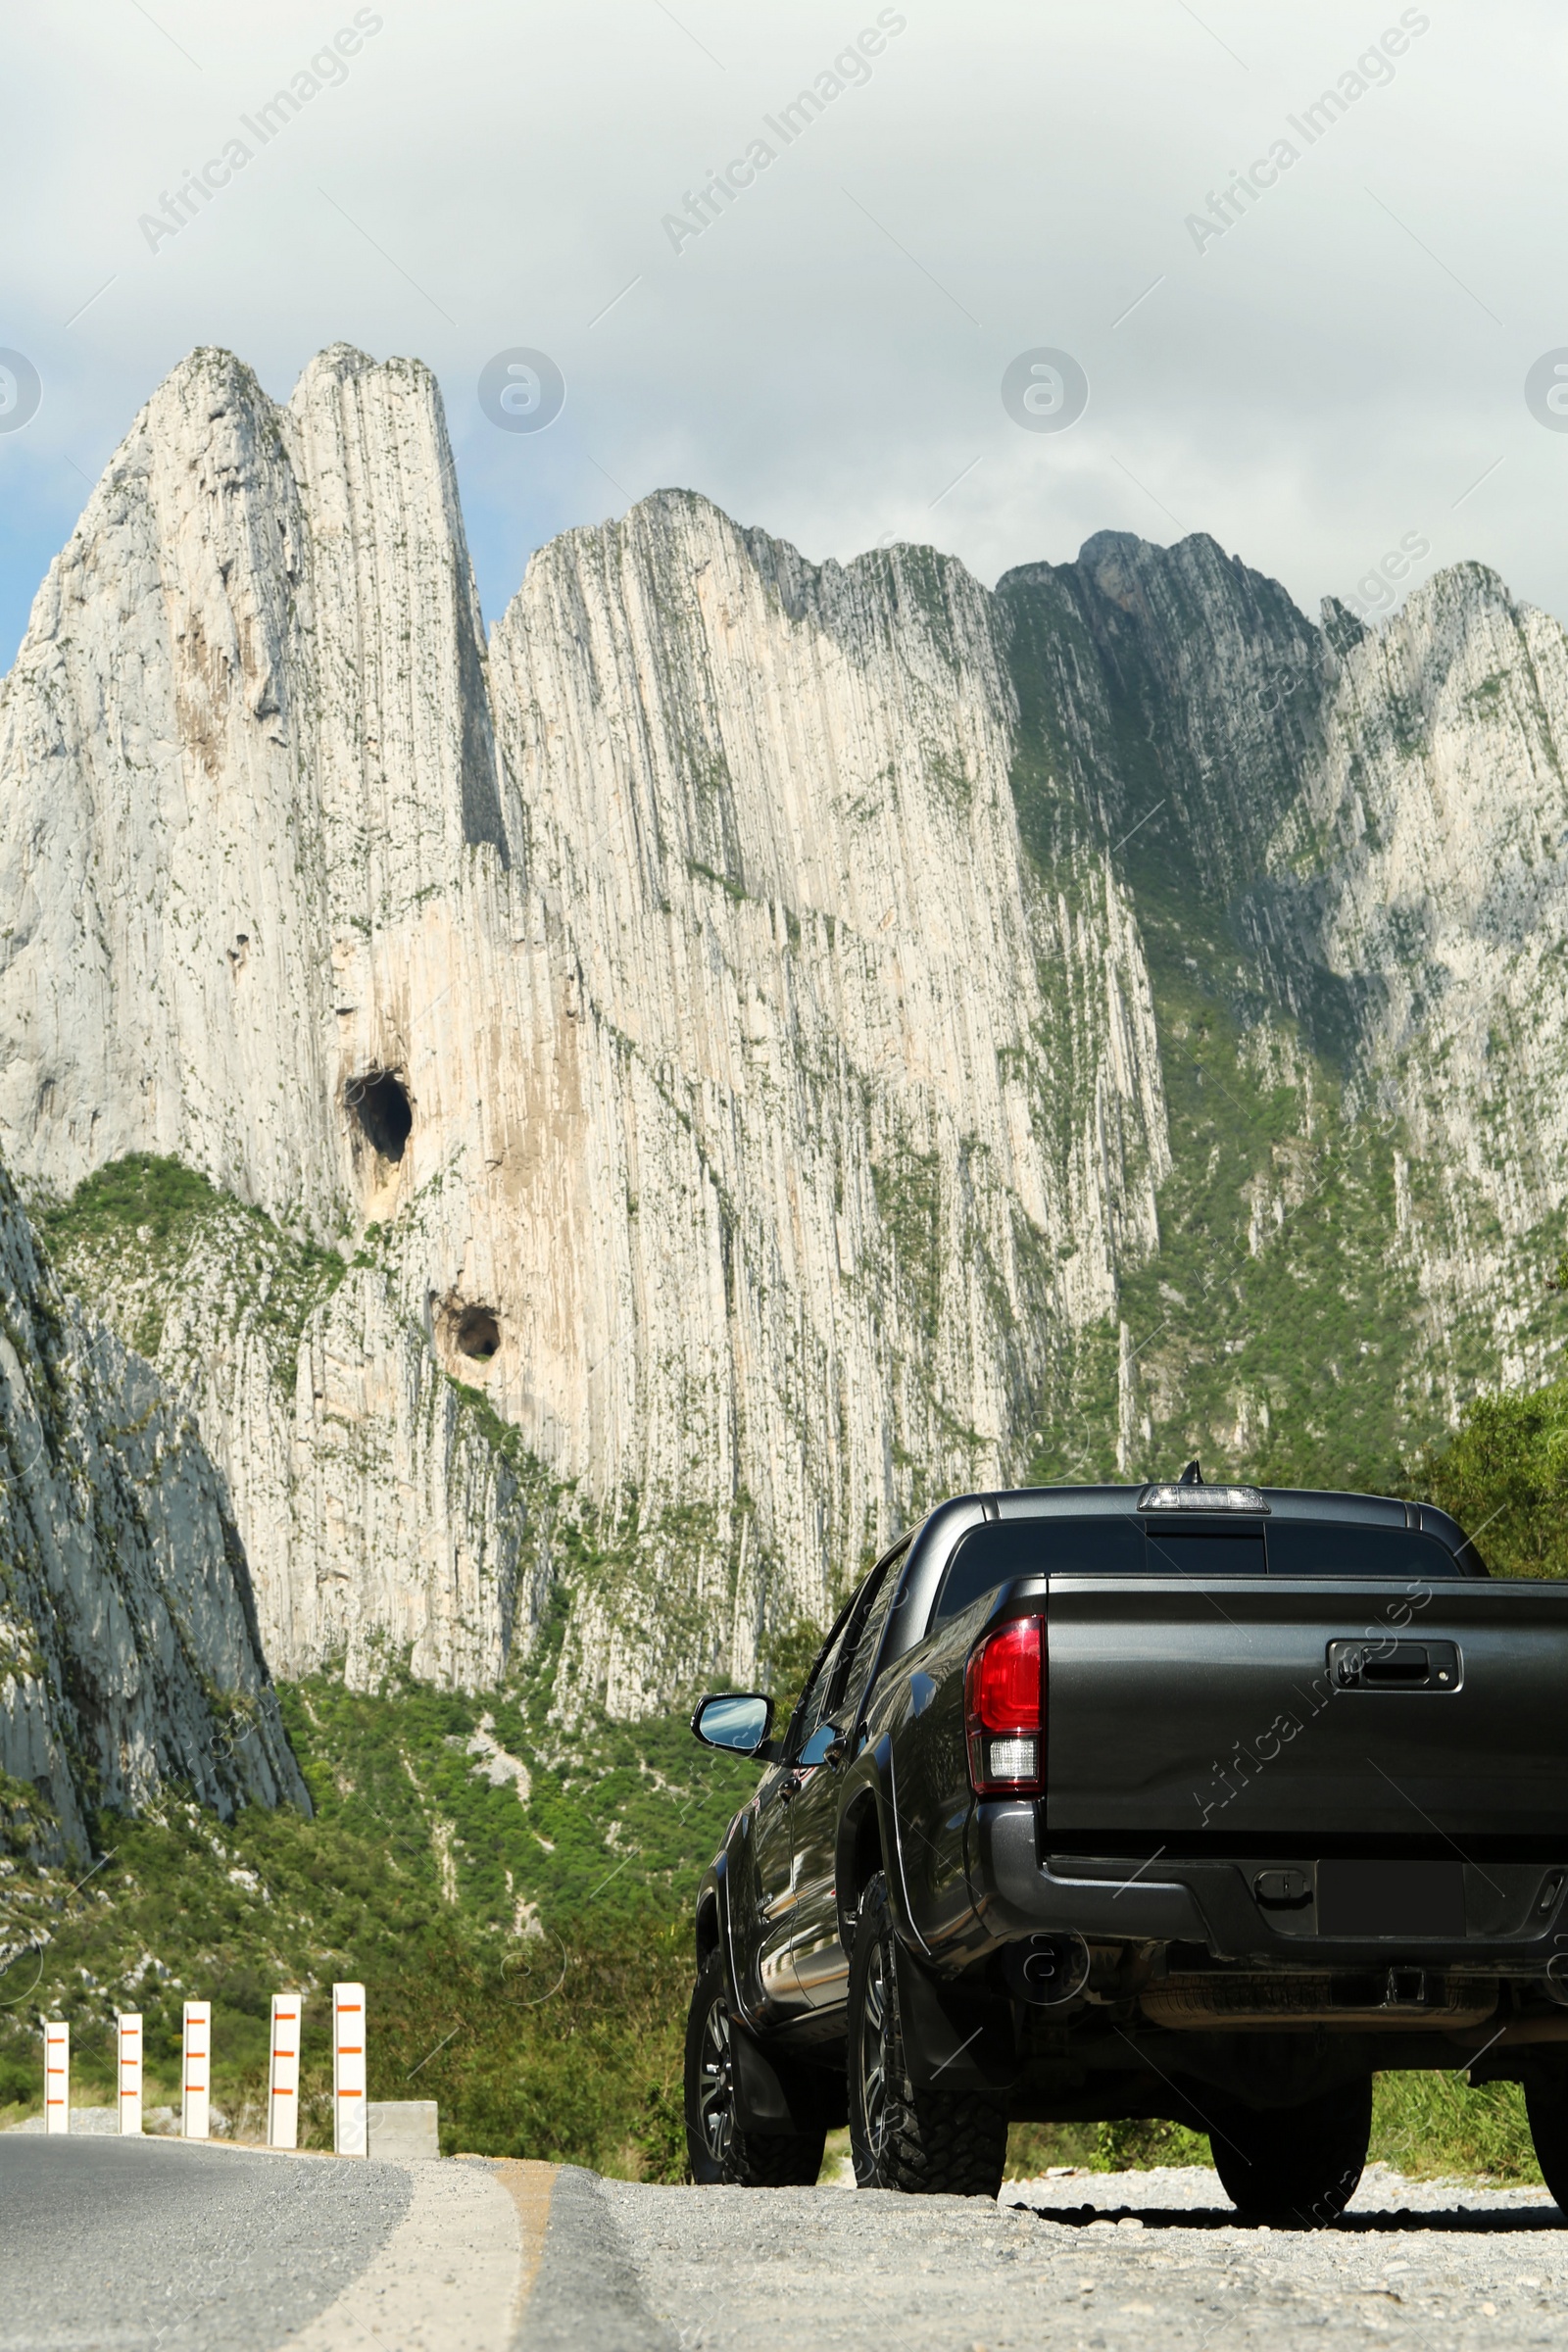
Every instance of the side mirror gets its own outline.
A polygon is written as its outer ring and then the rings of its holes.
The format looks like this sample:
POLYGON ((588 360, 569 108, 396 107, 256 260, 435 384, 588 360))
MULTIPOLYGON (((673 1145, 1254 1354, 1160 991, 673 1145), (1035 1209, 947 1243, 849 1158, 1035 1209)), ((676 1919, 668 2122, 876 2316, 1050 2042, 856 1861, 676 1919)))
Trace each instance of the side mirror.
POLYGON ((699 1702, 690 1723, 694 1736, 703 1743, 726 1752, 754 1756, 766 1743, 774 1712, 772 1699, 760 1693, 731 1693, 707 1696, 699 1702))

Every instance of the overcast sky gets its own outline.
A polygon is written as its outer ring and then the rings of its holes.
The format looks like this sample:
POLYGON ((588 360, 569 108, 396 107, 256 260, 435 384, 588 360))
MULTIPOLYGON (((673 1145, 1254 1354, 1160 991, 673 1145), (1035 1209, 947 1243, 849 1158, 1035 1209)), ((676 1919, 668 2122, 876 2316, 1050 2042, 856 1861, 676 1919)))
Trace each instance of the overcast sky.
MULTIPOLYGON (((906 0, 885 10, 867 0, 272 0, 257 10, 190 0, 10 0, 0 29, 6 223, 0 344, 37 369, 37 412, 0 438, 0 664, 12 659, 35 586, 138 406, 190 347, 226 344, 282 399, 312 352, 335 338, 429 361, 443 387, 487 621, 496 619, 541 541, 670 483, 691 487, 822 559, 902 537, 955 550, 986 582, 1021 560, 1067 558, 1103 526, 1168 541, 1199 528, 1285 582, 1309 612, 1326 591, 1349 598, 1390 551, 1427 542, 1387 602, 1446 562, 1482 558, 1521 595, 1568 618, 1567 432, 1538 420, 1525 396, 1532 365, 1568 343, 1567 12, 1543 0, 1404 8, 1388 0, 906 0), (518 348, 546 353, 565 383, 564 407, 544 431, 501 430, 478 396, 485 363, 518 348), (1066 354, 1087 379, 1088 405, 1067 430, 1024 429, 1002 397, 1008 365, 1042 349, 1066 354), (321 84, 264 141, 243 123, 299 75, 321 84), (184 222, 164 201, 214 158, 228 180, 184 222), (687 197, 738 160, 731 200, 682 223, 687 197), (1262 161, 1227 218, 1208 202, 1262 161)), ((26 409, 29 379, 0 376, 0 428, 26 409)), ((1072 375, 1039 378, 1035 409, 1072 394, 1072 375)))

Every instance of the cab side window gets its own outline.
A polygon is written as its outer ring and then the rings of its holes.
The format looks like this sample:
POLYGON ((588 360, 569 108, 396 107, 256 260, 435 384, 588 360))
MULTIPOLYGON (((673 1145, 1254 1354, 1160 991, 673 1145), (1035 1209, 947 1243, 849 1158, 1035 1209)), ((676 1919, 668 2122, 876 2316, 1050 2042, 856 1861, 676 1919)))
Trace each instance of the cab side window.
POLYGON ((831 1721, 828 1708, 854 1615, 854 1602, 844 1608, 810 1674, 791 1725, 786 1760, 793 1763, 806 1760, 804 1751, 824 1723, 831 1721))
POLYGON ((848 1733, 864 1709, 873 1663, 885 1629, 908 1546, 906 1541, 873 1572, 858 1600, 839 1690, 833 1693, 833 1709, 848 1733))
POLYGON ((872 1570, 841 1613, 813 1669, 791 1726, 787 1761, 804 1765, 819 1763, 833 1733, 851 1732, 886 1621, 907 1548, 906 1542, 872 1570))

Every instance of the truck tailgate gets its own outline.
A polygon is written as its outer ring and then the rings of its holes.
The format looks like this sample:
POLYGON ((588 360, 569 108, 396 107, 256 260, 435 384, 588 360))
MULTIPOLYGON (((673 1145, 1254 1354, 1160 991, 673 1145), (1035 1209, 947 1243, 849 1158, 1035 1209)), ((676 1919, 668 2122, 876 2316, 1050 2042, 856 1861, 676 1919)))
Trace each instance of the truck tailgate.
POLYGON ((1568 1851, 1568 1587, 1461 1579, 1413 1588, 1402 1582, 1054 1577, 1050 1585, 1047 1836, 1054 1849, 1135 1854, 1162 1843, 1236 1850, 1260 1842, 1300 1851, 1411 1850, 1568 1851))

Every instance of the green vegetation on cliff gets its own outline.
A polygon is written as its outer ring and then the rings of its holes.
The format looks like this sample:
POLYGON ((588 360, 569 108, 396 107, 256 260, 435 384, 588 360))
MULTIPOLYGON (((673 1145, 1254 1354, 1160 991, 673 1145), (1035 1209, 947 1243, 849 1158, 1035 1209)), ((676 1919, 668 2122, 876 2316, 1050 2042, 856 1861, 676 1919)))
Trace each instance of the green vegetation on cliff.
POLYGON ((1466 1407, 1453 1440, 1433 1449, 1422 1467, 1421 1490, 1458 1519, 1477 1543, 1494 1574, 1535 1578, 1568 1576, 1568 1382, 1559 1381, 1537 1391, 1484 1394, 1466 1407))
POLYGON ((1246 1475, 1275 1484, 1388 1489, 1443 1428, 1443 1399, 1410 1379, 1420 1309, 1414 1280, 1395 1247, 1394 1139, 1382 1123, 1345 1117, 1339 1078, 1301 1044, 1292 1025, 1260 1011, 1246 964, 1215 919, 1154 872, 1144 872, 1138 898, 1160 1039, 1173 1165, 1158 1194, 1160 1246, 1147 1262, 1122 1267, 1118 1318, 1085 1334, 1072 1349, 1066 1391, 1047 1422, 1032 1475, 1042 1479, 1115 1476, 1118 1420, 1125 1426, 1125 1476, 1161 1473, 1198 1453, 1210 1475, 1246 1475))
POLYGON ((0 1864, 0 2109, 37 2110, 41 2017, 71 2018, 77 2101, 106 2104, 113 2082, 113 2012, 137 2007, 145 2017, 149 2106, 176 2105, 181 2006, 187 1997, 214 2001, 215 2101, 239 2132, 254 2135, 263 2125, 270 1993, 298 1985, 308 1992, 303 2117, 315 2145, 329 2136, 326 1989, 334 1978, 364 1979, 370 1990, 371 2096, 438 2098, 445 2147, 555 2156, 662 2178, 678 2160, 680 2034, 689 1981, 690 1898, 730 1814, 755 1783, 752 1770, 697 1747, 679 1720, 631 1727, 591 1720, 569 1734, 548 1724, 546 1684, 480 1700, 406 1685, 369 1696, 324 1674, 281 1690, 285 1716, 317 1808, 315 1819, 252 1808, 225 1825, 175 1794, 144 1820, 99 1817, 99 1864, 41 1874, 16 1856, 0 1864))
POLYGON ((135 1153, 107 1164, 83 1181, 68 1200, 35 1212, 35 1220, 63 1279, 139 1353, 156 1362, 163 1348, 169 1314, 177 1305, 193 1258, 210 1254, 220 1264, 235 1312, 253 1312, 276 1378, 292 1387, 300 1338, 310 1313, 338 1287, 347 1268, 341 1255, 215 1188, 207 1178, 177 1159, 135 1153))

